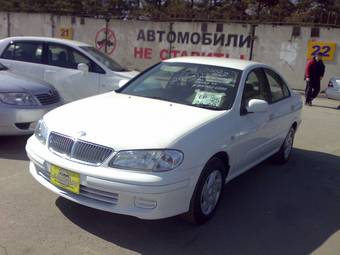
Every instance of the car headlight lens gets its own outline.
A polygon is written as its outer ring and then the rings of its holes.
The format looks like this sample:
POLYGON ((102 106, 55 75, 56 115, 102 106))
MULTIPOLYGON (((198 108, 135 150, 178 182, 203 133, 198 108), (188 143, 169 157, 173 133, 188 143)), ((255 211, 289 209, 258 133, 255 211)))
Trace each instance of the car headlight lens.
POLYGON ((37 100, 32 95, 25 93, 0 93, 0 101, 6 104, 12 105, 27 106, 37 106, 38 104, 37 100))
POLYGON ((146 171, 153 171, 157 172, 168 171, 176 168, 182 163, 184 156, 182 152, 175 150, 166 149, 164 150, 136 150, 122 151, 118 152, 115 156, 111 161, 109 165, 110 167, 146 171))
POLYGON ((47 140, 48 130, 48 129, 44 121, 43 120, 39 120, 36 127, 35 132, 35 136, 41 143, 45 145, 47 140))

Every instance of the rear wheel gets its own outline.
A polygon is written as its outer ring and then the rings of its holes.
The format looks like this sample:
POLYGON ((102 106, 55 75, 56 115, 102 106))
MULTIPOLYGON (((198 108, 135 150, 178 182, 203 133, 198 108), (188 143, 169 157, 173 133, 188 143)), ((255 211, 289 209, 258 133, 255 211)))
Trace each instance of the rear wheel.
POLYGON ((208 162, 203 170, 201 175, 196 186, 194 193, 191 200, 190 208, 189 212, 184 217, 197 224, 201 224, 209 220, 213 215, 220 200, 222 192, 224 186, 226 169, 222 161, 217 158, 213 158, 208 162))
POLYGON ((293 147, 293 145, 295 134, 295 128, 292 126, 289 131, 279 151, 273 156, 274 163, 281 164, 282 164, 286 163, 289 159, 290 158, 293 147))

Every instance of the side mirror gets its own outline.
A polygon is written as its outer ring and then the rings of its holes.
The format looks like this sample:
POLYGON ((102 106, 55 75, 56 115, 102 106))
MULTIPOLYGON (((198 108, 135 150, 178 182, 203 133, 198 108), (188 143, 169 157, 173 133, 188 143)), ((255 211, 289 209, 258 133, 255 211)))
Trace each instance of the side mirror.
POLYGON ((89 72, 89 68, 87 64, 83 63, 79 63, 77 67, 78 70, 82 72, 84 73, 82 74, 87 74, 89 72))
POLYGON ((267 111, 269 107, 268 103, 264 100, 256 99, 251 99, 248 103, 247 107, 246 108, 248 113, 254 113, 265 112, 267 111))
POLYGON ((120 80, 118 84, 118 88, 116 89, 119 89, 125 85, 129 80, 125 79, 121 79, 123 80, 120 80))

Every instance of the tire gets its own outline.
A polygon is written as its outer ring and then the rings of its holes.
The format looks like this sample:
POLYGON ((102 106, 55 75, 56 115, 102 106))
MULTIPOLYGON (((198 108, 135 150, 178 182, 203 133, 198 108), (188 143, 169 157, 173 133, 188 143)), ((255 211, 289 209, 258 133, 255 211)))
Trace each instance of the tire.
POLYGON ((224 185, 226 174, 226 167, 220 159, 216 158, 212 158, 205 166, 197 183, 195 190, 191 199, 190 208, 188 213, 184 215, 185 219, 198 224, 202 224, 209 220, 213 216, 218 205, 220 200, 224 185))
POLYGON ((294 138, 296 129, 292 126, 289 131, 283 143, 280 148, 280 149, 273 157, 273 163, 278 164, 285 164, 290 158, 293 146, 294 138))

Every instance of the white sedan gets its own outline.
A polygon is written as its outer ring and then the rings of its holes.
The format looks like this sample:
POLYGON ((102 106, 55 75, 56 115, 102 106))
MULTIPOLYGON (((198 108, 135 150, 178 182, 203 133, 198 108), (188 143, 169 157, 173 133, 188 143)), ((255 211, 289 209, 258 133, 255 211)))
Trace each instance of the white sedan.
POLYGON ((45 115, 39 124, 34 135, 28 140, 26 148, 30 161, 30 173, 40 183, 48 189, 69 200, 91 207, 115 213, 135 216, 144 219, 158 219, 186 213, 195 223, 202 223, 211 218, 221 197, 223 186, 227 182, 271 156, 279 163, 285 163, 290 157, 295 133, 301 121, 300 115, 302 107, 300 96, 292 91, 281 76, 269 66, 263 64, 241 60, 197 57, 186 57, 166 60, 139 75, 117 91, 75 102, 61 107, 45 115))
POLYGON ((114 90, 118 87, 118 83, 122 80, 128 80, 139 73, 135 71, 128 71, 106 55, 92 46, 82 42, 45 37, 11 37, 0 40, 0 61, 15 72, 36 79, 43 80, 53 85, 66 103, 87 97, 114 90))
POLYGON ((331 99, 340 100, 340 77, 332 77, 329 82, 328 85, 328 86, 325 92, 326 96, 331 99))

